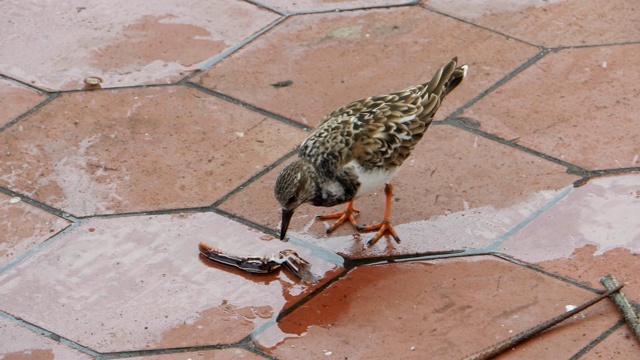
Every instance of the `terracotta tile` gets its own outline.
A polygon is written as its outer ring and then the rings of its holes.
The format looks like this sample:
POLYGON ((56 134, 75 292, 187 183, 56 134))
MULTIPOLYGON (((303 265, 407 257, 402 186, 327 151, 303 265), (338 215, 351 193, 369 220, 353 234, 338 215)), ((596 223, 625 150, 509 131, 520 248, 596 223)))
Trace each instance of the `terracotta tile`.
POLYGON ((94 357, 70 348, 50 339, 26 329, 4 318, 0 317, 0 357, 4 360, 50 360, 48 359, 83 360, 94 359, 94 357))
POLYGON ((444 102, 437 119, 442 119, 536 54, 538 49, 418 7, 403 7, 380 10, 337 12, 291 17, 272 30, 192 80, 198 83, 312 127, 327 113, 360 98, 397 91, 430 79, 437 68, 453 57, 458 56, 460 61, 470 65, 469 79, 444 102), (276 87, 272 85, 284 81, 293 81, 289 87, 276 87))
POLYGON ((639 167, 640 144, 637 140, 640 136, 640 131, 635 114, 640 112, 640 86, 634 79, 640 76, 638 68, 630 65, 629 60, 640 51, 640 45, 633 45, 565 50, 549 54, 470 108, 464 115, 481 124, 480 129, 507 139, 517 139, 517 143, 587 169, 639 167), (593 150, 606 148, 606 152, 593 150))
POLYGON ((640 271, 640 264, 637 251, 632 252, 623 248, 617 248, 598 254, 597 245, 585 245, 582 247, 578 248, 567 258, 561 258, 554 260, 544 261, 538 264, 543 269, 562 276, 573 279, 581 283, 594 287, 602 286, 600 282, 601 277, 608 274, 613 274, 620 284, 625 284, 624 292, 627 298, 637 302, 640 301, 640 282, 637 278, 638 271, 640 271))
POLYGON ((590 360, 606 359, 617 360, 627 360, 637 359, 640 348, 637 341, 634 337, 629 328, 625 326, 610 335, 600 343, 596 347, 592 349, 582 357, 579 359, 590 360))
POLYGON ((314 0, 296 0, 295 2, 279 0, 262 0, 261 3, 273 9, 289 13, 319 11, 326 11, 354 9, 372 7, 391 6, 393 5, 408 4, 413 1, 401 0, 374 0, 370 1, 356 0, 324 0, 320 1, 314 0))
POLYGON ((245 109, 185 87, 169 87, 104 91, 65 94, 36 113, 0 134, 0 153, 11 153, 0 165, 0 184, 11 189, 78 216, 189 207, 208 206, 293 149, 305 136, 304 132, 245 109))
POLYGON ((315 256, 311 250, 278 241, 269 241, 261 234, 220 216, 210 213, 149 216, 89 220, 35 255, 0 275, 0 302, 2 310, 99 352, 182 347, 233 343, 249 335, 255 328, 273 320, 281 310, 322 284, 312 285, 304 284, 285 271, 263 276, 241 274, 225 266, 205 266, 198 256, 198 242, 204 242, 215 248, 239 255, 270 255, 286 247, 295 250, 312 264, 312 271, 321 279, 328 279, 338 270, 336 266, 315 256))
POLYGON ((548 47, 570 46, 640 41, 640 19, 637 9, 637 3, 633 0, 615 0, 604 3, 596 0, 572 0, 490 1, 458 2, 443 0, 428 0, 423 2, 430 8, 498 31, 535 44, 548 47))
POLYGON ((264 357, 254 354, 244 349, 232 348, 226 349, 202 351, 194 352, 176 353, 164 355, 159 355, 139 357, 133 357, 128 359, 135 360, 233 360, 237 359, 260 360, 264 359, 264 357))
POLYGON ((2 33, 13 35, 3 37, 1 44, 3 49, 0 59, 4 73, 39 87, 52 90, 83 88, 83 79, 89 76, 96 76, 103 79, 103 87, 108 87, 171 82, 178 80, 189 72, 199 68, 215 57, 228 50, 278 18, 277 14, 245 2, 230 2, 221 0, 207 1, 190 0, 179 2, 163 0, 154 2, 154 6, 130 1, 118 1, 109 3, 74 1, 62 3, 45 3, 37 1, 3 1, 0 5, 0 21, 2 33))
MULTIPOLYGON (((414 253, 465 248, 484 248, 548 202, 562 194, 557 191, 570 185, 577 177, 566 174, 564 168, 450 126, 433 126, 394 179, 394 199, 392 220, 400 234, 403 243, 397 245, 391 240, 383 239, 375 246, 365 249, 364 245, 372 235, 368 234, 354 238, 355 230, 348 224, 340 228, 328 237, 324 235, 327 223, 315 221, 315 215, 344 210, 344 205, 328 209, 304 205, 298 209, 289 228, 289 235, 332 250, 348 257, 356 257, 386 254, 414 253)), ((274 184, 283 164, 229 199, 220 206, 224 210, 274 229, 279 227, 281 210, 273 195, 274 184)), ((360 224, 373 224, 381 221, 384 214, 384 194, 380 188, 380 192, 358 199, 355 206, 361 211, 358 220, 360 224)))
POLYGON ((539 262, 569 257, 577 249, 589 244, 597 246, 596 255, 601 255, 607 251, 621 247, 637 253, 640 249, 640 226, 635 215, 640 209, 640 174, 630 174, 597 178, 590 181, 585 185, 576 189, 564 199, 510 238, 503 245, 503 249, 512 255, 529 262, 539 262))
POLYGON ((6 266, 51 237, 69 226, 70 222, 27 204, 18 197, 11 197, 4 194, 0 193, 0 234, 4 234, 0 239, 0 269, 6 266))
POLYGON ((0 128, 32 108, 33 107, 46 99, 46 95, 42 94, 10 81, 0 78, 0 108, 2 111, 0 114, 0 128))
MULTIPOLYGON (((359 267, 281 320, 270 332, 280 334, 279 342, 273 342, 276 337, 266 339, 261 346, 278 358, 319 358, 325 355, 335 358, 350 358, 456 359, 475 352, 566 311, 566 305, 578 305, 596 296, 592 293, 538 273, 492 257, 477 257, 472 258, 359 267)), ((602 302, 501 358, 512 359, 567 359, 580 350, 597 336, 615 324, 618 319, 616 307, 610 302, 602 302)))

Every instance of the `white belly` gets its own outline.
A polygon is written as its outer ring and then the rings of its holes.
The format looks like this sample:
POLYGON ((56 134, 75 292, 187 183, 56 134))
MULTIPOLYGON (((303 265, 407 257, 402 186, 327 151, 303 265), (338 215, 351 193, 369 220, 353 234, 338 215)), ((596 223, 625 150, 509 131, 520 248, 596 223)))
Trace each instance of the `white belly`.
POLYGON ((362 196, 377 190, 382 190, 385 184, 390 183, 392 179, 398 170, 398 167, 390 171, 381 169, 377 170, 369 171, 360 166, 356 161, 352 161, 349 165, 352 165, 356 171, 359 177, 360 185, 356 194, 356 198, 362 196))

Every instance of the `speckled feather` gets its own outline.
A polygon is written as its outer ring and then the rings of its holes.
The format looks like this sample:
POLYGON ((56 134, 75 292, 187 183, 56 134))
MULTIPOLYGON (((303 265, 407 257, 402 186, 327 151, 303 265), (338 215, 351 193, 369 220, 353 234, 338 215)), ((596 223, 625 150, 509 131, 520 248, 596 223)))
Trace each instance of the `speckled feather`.
POLYGON ((392 94, 370 97, 355 101, 328 114, 311 133, 301 146, 299 156, 308 159, 322 170, 324 176, 329 177, 335 176, 336 171, 353 160, 357 161, 364 169, 369 170, 382 167, 392 169, 401 166, 421 139, 431 123, 443 97, 456 86, 463 76, 465 68, 457 68, 455 59, 435 73, 431 81, 392 94))

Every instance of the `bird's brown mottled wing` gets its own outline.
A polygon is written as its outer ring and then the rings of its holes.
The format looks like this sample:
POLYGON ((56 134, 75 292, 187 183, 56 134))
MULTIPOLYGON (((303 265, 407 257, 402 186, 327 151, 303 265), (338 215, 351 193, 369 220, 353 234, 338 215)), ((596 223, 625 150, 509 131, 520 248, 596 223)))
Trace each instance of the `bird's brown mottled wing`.
POLYGON ((455 59, 444 67, 438 70, 431 81, 405 90, 387 95, 371 97, 355 101, 327 115, 310 134, 301 147, 299 156, 311 159, 325 175, 330 176, 342 166, 355 159, 364 169, 372 169, 383 166, 390 169, 400 166, 410 154, 427 129, 440 105, 441 98, 460 82, 456 79, 462 76, 462 70, 457 68, 455 59))

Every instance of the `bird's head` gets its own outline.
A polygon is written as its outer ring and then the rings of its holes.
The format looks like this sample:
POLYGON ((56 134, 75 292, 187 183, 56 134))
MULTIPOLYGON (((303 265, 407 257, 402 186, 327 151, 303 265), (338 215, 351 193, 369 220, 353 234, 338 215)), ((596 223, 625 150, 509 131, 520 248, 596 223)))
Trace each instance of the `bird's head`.
POLYGON ((304 159, 299 159, 284 168, 277 179, 275 187, 275 196, 282 208, 282 219, 280 240, 283 240, 294 212, 302 204, 310 201, 316 196, 317 184, 315 167, 304 159))

